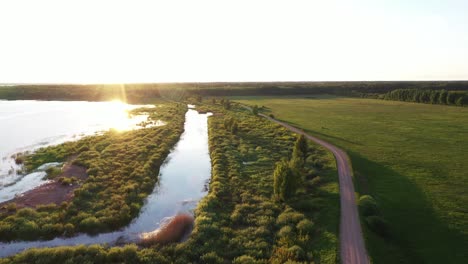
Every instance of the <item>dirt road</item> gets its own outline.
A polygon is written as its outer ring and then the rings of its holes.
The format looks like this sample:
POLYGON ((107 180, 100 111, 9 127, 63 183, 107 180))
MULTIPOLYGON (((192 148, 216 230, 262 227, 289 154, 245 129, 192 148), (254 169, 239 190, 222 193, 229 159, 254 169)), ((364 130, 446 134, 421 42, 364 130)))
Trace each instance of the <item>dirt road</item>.
MULTIPOLYGON (((272 118, 263 114, 259 114, 259 115, 288 129, 295 133, 301 134, 313 141, 329 150, 334 154, 337 164, 339 177, 340 195, 340 210, 341 214, 340 225, 340 255, 341 263, 346 264, 365 264, 370 263, 362 234, 358 211, 356 203, 354 187, 352 179, 353 174, 349 159, 345 151, 329 143, 310 135, 299 129, 288 124, 272 118)), ((245 108, 251 110, 248 106, 242 106, 245 108)))

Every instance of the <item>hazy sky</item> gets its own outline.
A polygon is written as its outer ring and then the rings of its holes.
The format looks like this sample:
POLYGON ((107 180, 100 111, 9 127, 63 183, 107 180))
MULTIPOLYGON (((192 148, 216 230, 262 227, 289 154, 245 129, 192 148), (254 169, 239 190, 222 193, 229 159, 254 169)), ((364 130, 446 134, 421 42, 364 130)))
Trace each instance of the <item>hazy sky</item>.
POLYGON ((5 0, 0 2, 0 83, 23 82, 76 82, 83 83, 106 82, 225 81, 408 80, 468 79, 468 0, 389 0, 257 1, 221 1, 179 1, 175 0, 159 1, 93 1, 5 0))

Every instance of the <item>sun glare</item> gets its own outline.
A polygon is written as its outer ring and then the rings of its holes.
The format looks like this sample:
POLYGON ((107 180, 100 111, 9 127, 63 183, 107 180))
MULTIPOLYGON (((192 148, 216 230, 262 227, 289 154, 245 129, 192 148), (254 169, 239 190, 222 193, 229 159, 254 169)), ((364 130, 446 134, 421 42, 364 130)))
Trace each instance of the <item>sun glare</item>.
POLYGON ((130 130, 134 125, 129 115, 129 111, 131 108, 129 105, 117 99, 115 99, 109 102, 110 106, 108 106, 112 109, 112 113, 109 117, 109 124, 112 129, 114 129, 119 132, 130 130))

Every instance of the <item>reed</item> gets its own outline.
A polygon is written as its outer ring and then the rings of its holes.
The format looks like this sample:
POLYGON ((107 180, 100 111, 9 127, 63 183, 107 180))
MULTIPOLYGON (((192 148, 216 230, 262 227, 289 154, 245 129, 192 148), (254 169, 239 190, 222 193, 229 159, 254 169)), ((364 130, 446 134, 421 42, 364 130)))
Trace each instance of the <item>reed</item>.
POLYGON ((165 244, 179 242, 183 238, 185 234, 191 230, 193 226, 194 220, 193 216, 189 214, 178 214, 169 221, 161 225, 161 227, 151 232, 141 234, 139 244, 144 246, 148 246, 156 244, 165 244))

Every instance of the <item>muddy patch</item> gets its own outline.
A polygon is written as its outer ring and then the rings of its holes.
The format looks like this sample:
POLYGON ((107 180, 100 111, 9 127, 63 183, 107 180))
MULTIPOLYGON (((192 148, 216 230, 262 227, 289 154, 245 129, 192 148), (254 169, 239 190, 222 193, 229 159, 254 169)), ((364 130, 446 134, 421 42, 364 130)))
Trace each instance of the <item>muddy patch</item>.
POLYGON ((7 211, 8 204, 16 203, 16 209, 28 207, 36 207, 39 205, 54 204, 59 205, 63 202, 70 201, 74 195, 74 190, 78 188, 87 177, 86 168, 73 164, 75 157, 65 163, 60 174, 49 182, 26 192, 10 200, 0 203, 0 212, 7 211))

